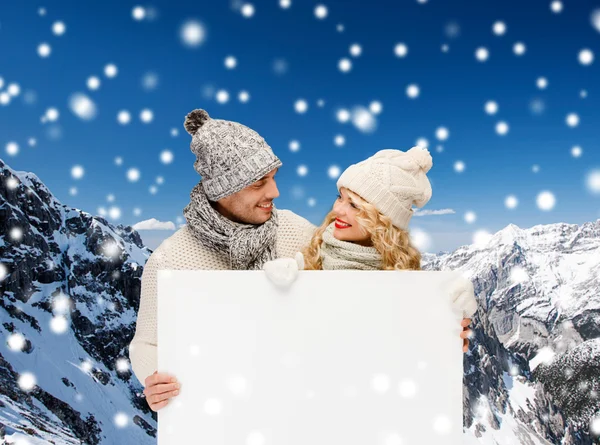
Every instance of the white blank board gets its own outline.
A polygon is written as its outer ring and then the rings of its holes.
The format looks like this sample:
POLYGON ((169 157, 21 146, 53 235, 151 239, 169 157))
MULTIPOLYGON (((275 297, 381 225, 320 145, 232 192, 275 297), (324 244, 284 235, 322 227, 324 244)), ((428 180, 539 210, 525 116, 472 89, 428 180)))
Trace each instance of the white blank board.
POLYGON ((180 394, 158 413, 158 445, 387 445, 460 444, 462 436, 462 397, 463 359, 460 314, 453 312, 449 296, 450 284, 460 275, 455 272, 396 271, 302 271, 290 287, 283 289, 275 287, 262 271, 221 271, 163 270, 158 273, 158 371, 175 375, 181 384, 180 394))

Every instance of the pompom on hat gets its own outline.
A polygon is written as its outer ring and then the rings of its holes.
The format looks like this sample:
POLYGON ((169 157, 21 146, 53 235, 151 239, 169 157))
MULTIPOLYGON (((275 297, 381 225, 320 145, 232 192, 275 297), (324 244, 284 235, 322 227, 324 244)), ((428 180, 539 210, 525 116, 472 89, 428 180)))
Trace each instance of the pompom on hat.
POLYGON ((350 166, 342 173, 337 182, 338 189, 344 187, 357 194, 373 205, 384 215, 388 216, 396 227, 407 230, 409 222, 414 212, 412 206, 423 207, 430 199, 432 195, 431 185, 426 175, 433 165, 432 158, 428 150, 419 146, 415 146, 406 152, 393 149, 382 150, 365 160, 350 166))

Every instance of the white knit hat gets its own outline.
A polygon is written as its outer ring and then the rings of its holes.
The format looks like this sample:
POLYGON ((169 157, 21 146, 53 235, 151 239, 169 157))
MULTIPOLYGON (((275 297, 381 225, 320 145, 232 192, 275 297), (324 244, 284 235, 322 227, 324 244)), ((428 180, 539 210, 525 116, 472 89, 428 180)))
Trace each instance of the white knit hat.
POLYGON ((394 226, 406 230, 413 213, 412 204, 420 208, 429 201, 432 195, 431 185, 426 175, 432 166, 432 157, 427 149, 416 146, 405 152, 393 149, 382 150, 365 160, 350 166, 342 173, 337 182, 338 189, 344 187, 357 194, 373 205, 384 215, 390 217, 394 226))

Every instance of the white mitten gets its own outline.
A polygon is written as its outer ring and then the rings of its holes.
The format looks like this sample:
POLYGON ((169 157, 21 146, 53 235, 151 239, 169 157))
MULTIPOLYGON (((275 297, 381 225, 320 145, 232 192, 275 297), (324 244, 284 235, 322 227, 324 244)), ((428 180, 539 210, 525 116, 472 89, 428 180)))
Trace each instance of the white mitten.
MULTIPOLYGON (((267 276, 275 285, 283 287, 289 286, 296 278, 298 274, 298 270, 300 269, 298 260, 296 256, 296 259, 292 258, 281 258, 266 262, 263 266, 263 270, 266 272, 267 276)), ((302 260, 302 267, 303 265, 303 258, 302 260)))
POLYGON ((470 318, 477 312, 477 301, 474 294, 474 290, 472 282, 465 278, 462 277, 450 284, 450 297, 455 311, 462 313, 464 318, 470 318))

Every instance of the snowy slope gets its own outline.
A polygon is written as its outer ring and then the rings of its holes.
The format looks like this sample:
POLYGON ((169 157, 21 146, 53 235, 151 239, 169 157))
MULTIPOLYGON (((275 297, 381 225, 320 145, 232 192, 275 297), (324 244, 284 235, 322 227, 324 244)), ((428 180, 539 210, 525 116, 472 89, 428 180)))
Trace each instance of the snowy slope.
POLYGON ((151 252, 143 246, 138 234, 130 228, 110 225, 103 219, 60 204, 34 174, 13 171, 0 161, 0 214, 3 227, 0 257, 8 275, 2 282, 2 297, 0 301, 0 334, 4 341, 0 342, 0 374, 3 390, 0 394, 0 423, 5 440, 15 440, 19 433, 31 437, 30 443, 91 444, 148 443, 155 441, 156 422, 140 393, 142 387, 129 369, 127 346, 132 337, 139 299, 140 276, 146 260, 151 252), (18 385, 28 378, 35 378, 35 385, 18 385))

